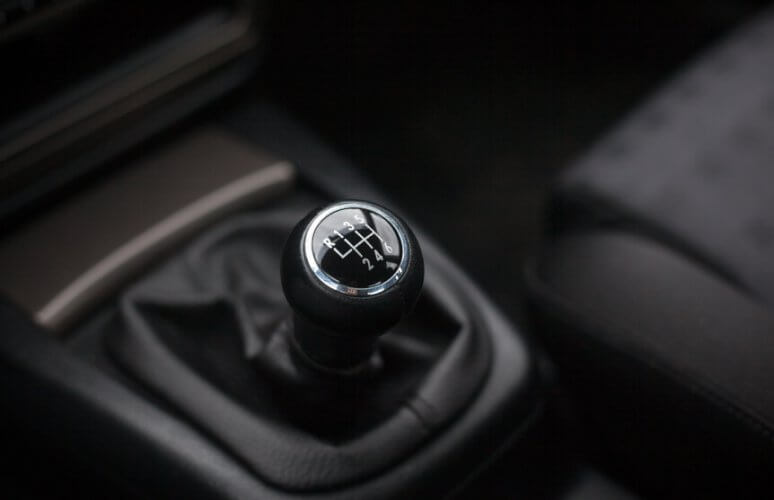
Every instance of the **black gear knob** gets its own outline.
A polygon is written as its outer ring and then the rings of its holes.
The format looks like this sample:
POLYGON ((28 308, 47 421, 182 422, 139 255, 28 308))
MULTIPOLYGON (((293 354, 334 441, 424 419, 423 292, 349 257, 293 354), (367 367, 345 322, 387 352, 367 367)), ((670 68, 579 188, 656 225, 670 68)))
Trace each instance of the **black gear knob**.
POLYGON ((282 285, 286 298, 294 310, 294 336, 296 345, 302 354, 321 367, 335 371, 352 370, 366 363, 372 355, 376 339, 412 310, 420 293, 424 276, 423 258, 417 240, 406 224, 385 208, 364 201, 342 201, 312 212, 295 227, 285 244, 281 267, 282 285))

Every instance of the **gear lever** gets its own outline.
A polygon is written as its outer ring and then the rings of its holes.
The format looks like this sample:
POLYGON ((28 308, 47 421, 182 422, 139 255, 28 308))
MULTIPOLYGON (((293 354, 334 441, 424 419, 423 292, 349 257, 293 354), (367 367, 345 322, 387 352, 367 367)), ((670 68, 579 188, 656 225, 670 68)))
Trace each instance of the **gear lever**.
POLYGON ((424 267, 421 251, 414 235, 404 222, 383 207, 363 201, 342 201, 312 212, 295 227, 285 244, 281 266, 282 285, 286 298, 294 310, 294 327, 293 336, 297 350, 306 359, 324 370, 341 373, 355 371, 368 363, 374 352, 376 339, 410 312, 418 299, 424 276, 424 267))

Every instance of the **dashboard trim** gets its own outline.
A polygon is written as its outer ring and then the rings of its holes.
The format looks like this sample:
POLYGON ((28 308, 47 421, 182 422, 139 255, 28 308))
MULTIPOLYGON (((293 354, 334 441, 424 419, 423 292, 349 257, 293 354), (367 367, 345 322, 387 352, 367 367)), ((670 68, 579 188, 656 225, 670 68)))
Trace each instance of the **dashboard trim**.
POLYGON ((35 314, 37 323, 54 330, 63 330, 98 301, 113 291, 130 275, 150 262, 163 251, 222 215, 236 210, 250 204, 263 201, 278 188, 289 184, 294 176, 294 167, 288 162, 280 161, 231 182, 204 196, 155 224, 117 248, 95 264, 58 293, 35 314))

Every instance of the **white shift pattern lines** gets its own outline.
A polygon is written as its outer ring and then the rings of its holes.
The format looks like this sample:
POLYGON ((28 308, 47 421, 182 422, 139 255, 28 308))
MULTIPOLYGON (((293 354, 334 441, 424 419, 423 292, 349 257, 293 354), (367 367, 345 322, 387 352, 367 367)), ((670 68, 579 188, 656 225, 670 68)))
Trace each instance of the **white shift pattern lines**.
MULTIPOLYGON (((384 239, 367 223, 362 224, 368 229, 368 233, 366 237, 358 230, 351 231, 348 235, 354 234, 358 236, 359 240, 354 245, 350 240, 337 230, 334 230, 334 234, 339 237, 339 241, 343 241, 349 248, 344 252, 339 251, 337 243, 332 249, 342 260, 348 257, 353 252, 357 254, 361 259, 363 255, 358 249, 361 245, 365 244, 374 251, 374 246, 369 241, 370 238, 374 236, 384 243, 384 239)), ((390 246, 386 246, 388 254, 391 250, 390 246)))

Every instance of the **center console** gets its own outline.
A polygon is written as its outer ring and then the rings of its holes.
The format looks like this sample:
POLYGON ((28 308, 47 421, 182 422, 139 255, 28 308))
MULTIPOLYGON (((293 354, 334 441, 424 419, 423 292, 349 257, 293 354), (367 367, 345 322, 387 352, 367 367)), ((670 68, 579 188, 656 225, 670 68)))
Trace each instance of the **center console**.
POLYGON ((523 338, 482 292, 417 225, 348 165, 279 110, 254 99, 211 115, 205 128, 177 131, 139 157, 129 157, 115 176, 104 177, 87 191, 60 201, 59 210, 37 217, 0 245, 0 252, 21 257, 1 287, 19 306, 0 306, 8 334, 0 338, 0 385, 8 397, 8 426, 29 439, 29 448, 55 445, 73 457, 73 464, 88 463, 110 486, 131 484, 144 494, 204 498, 399 498, 451 495, 527 431, 542 409, 536 366, 523 338), (63 212, 80 221, 79 234, 63 238, 44 230, 63 212), (54 258, 63 273, 39 273, 35 295, 19 286, 54 258), (96 234, 92 230, 105 231, 87 259, 77 249, 96 234), (117 185, 139 187, 131 197, 107 196, 117 185), (180 179, 180 189, 164 190, 162 179, 180 179), (209 179, 203 185, 184 180, 185 172, 209 179), (128 200, 138 200, 137 213, 127 209, 128 200), (41 251, 24 253, 33 244, 41 251))

